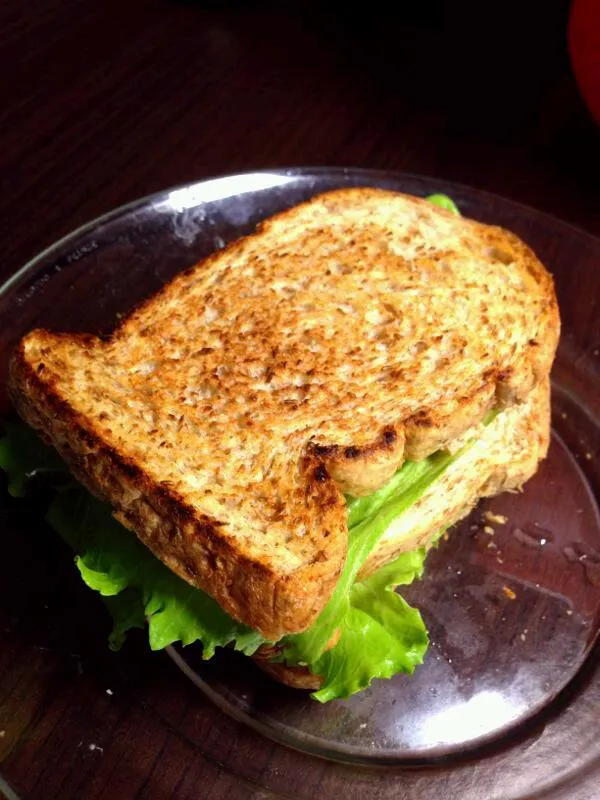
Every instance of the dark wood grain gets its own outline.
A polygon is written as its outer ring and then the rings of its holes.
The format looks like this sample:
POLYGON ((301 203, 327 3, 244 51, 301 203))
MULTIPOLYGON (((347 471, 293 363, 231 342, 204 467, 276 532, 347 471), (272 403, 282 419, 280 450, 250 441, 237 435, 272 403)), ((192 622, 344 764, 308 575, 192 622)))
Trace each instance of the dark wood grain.
POLYGON ((115 205, 167 186, 209 175, 260 167, 305 164, 361 165, 423 173, 459 181, 527 202, 596 231, 600 225, 598 135, 580 100, 568 65, 564 35, 567 3, 530 3, 525 11, 513 0, 502 7, 491 27, 476 2, 432 3, 428 14, 390 13, 375 3, 368 17, 320 3, 300 4, 285 11, 276 3, 179 3, 154 0, 90 3, 69 0, 21 4, 10 0, 1 7, 0 59, 9 78, 0 87, 0 158, 3 255, 1 271, 5 276, 58 236, 115 205))
MULTIPOLYGON (((7 0, 0 5, 0 232, 0 279, 5 279, 39 251, 80 224, 120 204, 172 185, 218 174, 275 166, 332 165, 382 168, 429 175, 485 189, 558 216, 600 235, 600 134, 584 108, 569 67, 564 39, 569 2, 505 2, 495 7, 493 24, 487 20, 488 5, 468 0, 440 1, 388 11, 376 2, 352 12, 345 3, 218 3, 161 1, 7 0)), ((26 800, 67 799, 259 798, 277 796, 332 797, 340 792, 336 768, 261 739, 211 706, 163 654, 150 655, 140 635, 119 655, 106 652, 107 621, 100 605, 78 583, 68 553, 32 519, 24 526, 21 507, 0 509, 0 534, 13 529, 16 513, 23 536, 2 545, 0 560, 0 772, 26 800)), ((567 378, 584 395, 590 360, 598 344, 597 271, 600 249, 595 240, 560 227, 560 243, 548 221, 532 221, 531 230, 538 244, 564 265, 564 240, 572 235, 573 281, 565 265, 559 281, 569 310, 577 368, 567 378)), ((386 797, 386 777, 344 767, 348 795, 386 797)), ((580 779, 565 797, 593 798, 598 778, 580 779)), ((486 214, 518 219, 520 210, 489 199, 486 214)), ((585 460, 584 429, 574 424, 564 435, 585 460)), ((407 782, 415 793, 427 777, 413 772, 407 782)))

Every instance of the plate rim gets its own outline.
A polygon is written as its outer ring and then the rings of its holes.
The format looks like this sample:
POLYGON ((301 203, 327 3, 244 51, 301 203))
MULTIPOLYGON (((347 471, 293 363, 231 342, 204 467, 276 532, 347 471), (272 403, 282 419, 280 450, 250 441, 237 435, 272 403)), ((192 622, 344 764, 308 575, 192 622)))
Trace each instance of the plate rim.
MULTIPOLYGON (((560 217, 506 196, 446 178, 440 178, 427 174, 365 167, 316 165, 318 166, 286 166, 214 174, 195 180, 184 182, 146 194, 108 210, 74 228, 37 252, 0 284, 0 298, 4 295, 39 263, 49 256, 53 250, 67 246, 69 241, 85 234, 120 217, 152 204, 168 203, 170 195, 196 187, 201 188, 219 182, 234 184, 252 177, 306 178, 328 175, 335 177, 353 176, 382 181, 412 181, 432 184, 449 192, 455 189, 477 196, 490 202, 496 200, 509 204, 525 216, 541 218, 553 227, 562 228, 565 232, 590 241, 594 245, 600 248, 600 236, 560 217)), ((228 196, 236 197, 236 191, 228 196)), ((199 204, 188 206, 194 208, 199 204)), ((265 185, 263 189, 271 188, 265 185)))

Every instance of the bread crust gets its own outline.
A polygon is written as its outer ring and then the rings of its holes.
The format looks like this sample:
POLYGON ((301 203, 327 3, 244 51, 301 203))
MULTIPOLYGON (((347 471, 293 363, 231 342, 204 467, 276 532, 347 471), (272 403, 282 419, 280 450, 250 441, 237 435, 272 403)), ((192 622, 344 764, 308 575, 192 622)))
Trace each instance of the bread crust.
POLYGON ((253 657, 254 663, 271 678, 279 682, 292 688, 314 691, 320 688, 323 681, 321 677, 310 672, 307 667, 295 666, 289 666, 281 662, 275 662, 253 657))
POLYGON ((558 339, 559 319, 551 278, 526 245, 506 231, 455 217, 419 199, 367 188, 332 191, 267 220, 253 233, 177 277, 122 322, 108 341, 85 335, 33 331, 17 347, 10 366, 9 391, 19 413, 53 443, 85 485, 114 506, 118 518, 179 576, 209 593, 232 615, 274 640, 309 626, 328 599, 342 570, 346 550, 346 513, 343 493, 362 494, 372 491, 400 466, 404 457, 424 457, 479 423, 490 407, 508 408, 524 401, 548 374, 558 339))
POLYGON ((376 441, 366 445, 342 447, 338 445, 314 445, 311 450, 322 460, 329 474, 335 481, 342 492, 356 496, 365 496, 373 492, 389 479, 404 461, 405 449, 405 436, 403 430, 390 425, 385 427, 376 441))

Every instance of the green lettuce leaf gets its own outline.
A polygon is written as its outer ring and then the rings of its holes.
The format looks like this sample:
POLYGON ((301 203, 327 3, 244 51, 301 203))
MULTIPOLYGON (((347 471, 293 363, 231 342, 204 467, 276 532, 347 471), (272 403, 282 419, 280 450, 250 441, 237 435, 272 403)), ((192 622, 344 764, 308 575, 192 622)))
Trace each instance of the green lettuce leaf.
POLYGON ((331 598, 313 625, 305 632, 284 637, 285 659, 288 664, 315 665, 351 607, 350 591, 363 564, 392 521, 419 499, 430 485, 443 473, 456 457, 441 451, 419 462, 406 462, 390 481, 392 488, 388 490, 388 484, 367 498, 363 498, 350 508, 352 523, 349 532, 348 550, 344 569, 331 598))
POLYGON ((407 508, 406 501, 410 504, 416 501, 424 489, 443 472, 454 458, 447 453, 441 451, 419 462, 412 462, 408 461, 382 486, 370 495, 356 498, 346 497, 348 512, 348 527, 351 532, 358 524, 368 519, 372 520, 387 503, 395 499, 394 508, 390 515, 386 513, 386 517, 394 518, 407 508), (405 495, 412 487, 413 491, 411 496, 405 495))
POLYGON ((461 217, 461 213, 455 202, 448 196, 440 193, 436 193, 428 196, 425 198, 430 202, 455 214, 461 217))
POLYGON ((162 649, 175 642, 185 645, 198 641, 203 643, 203 658, 211 658, 216 648, 231 645, 250 656, 265 640, 261 635, 244 625, 235 621, 207 594, 191 586, 177 576, 151 553, 142 543, 115 520, 110 508, 82 489, 74 488, 55 495, 47 513, 47 521, 67 541, 77 554, 76 564, 86 585, 113 601, 107 604, 116 624, 111 643, 115 644, 121 641, 128 627, 139 627, 140 620, 145 618, 148 624, 150 646, 154 650, 162 649), (124 597, 126 608, 119 608, 117 597, 124 597), (136 610, 134 598, 139 602, 136 610))
POLYGON ((346 698, 370 685, 376 678, 390 678, 399 673, 411 673, 422 662, 429 643, 425 625, 419 612, 413 608, 394 590, 397 585, 409 583, 422 575, 426 552, 423 548, 404 554, 368 578, 354 584, 350 590, 349 607, 340 624, 340 638, 336 646, 322 654, 311 666, 312 672, 325 677, 322 687, 311 696, 324 703, 337 698, 346 698))

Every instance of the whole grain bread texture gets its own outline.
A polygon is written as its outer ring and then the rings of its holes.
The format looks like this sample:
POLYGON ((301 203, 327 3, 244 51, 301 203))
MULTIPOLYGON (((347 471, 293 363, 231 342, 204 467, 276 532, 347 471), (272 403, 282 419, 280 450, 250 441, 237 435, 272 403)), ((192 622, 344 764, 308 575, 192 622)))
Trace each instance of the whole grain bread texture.
POLYGON ((275 641, 286 633, 306 630, 326 603, 340 575, 346 553, 347 519, 344 494, 366 495, 387 480, 406 458, 420 459, 476 429, 491 408, 506 409, 526 402, 537 386, 545 386, 559 337, 559 318, 552 278, 523 241, 505 230, 458 217, 423 200, 379 189, 351 188, 328 192, 263 222, 255 231, 176 277, 123 321, 110 338, 36 330, 21 340, 12 359, 8 389, 19 413, 56 447, 85 486, 114 506, 116 516, 180 577, 211 594, 229 614, 275 641))

